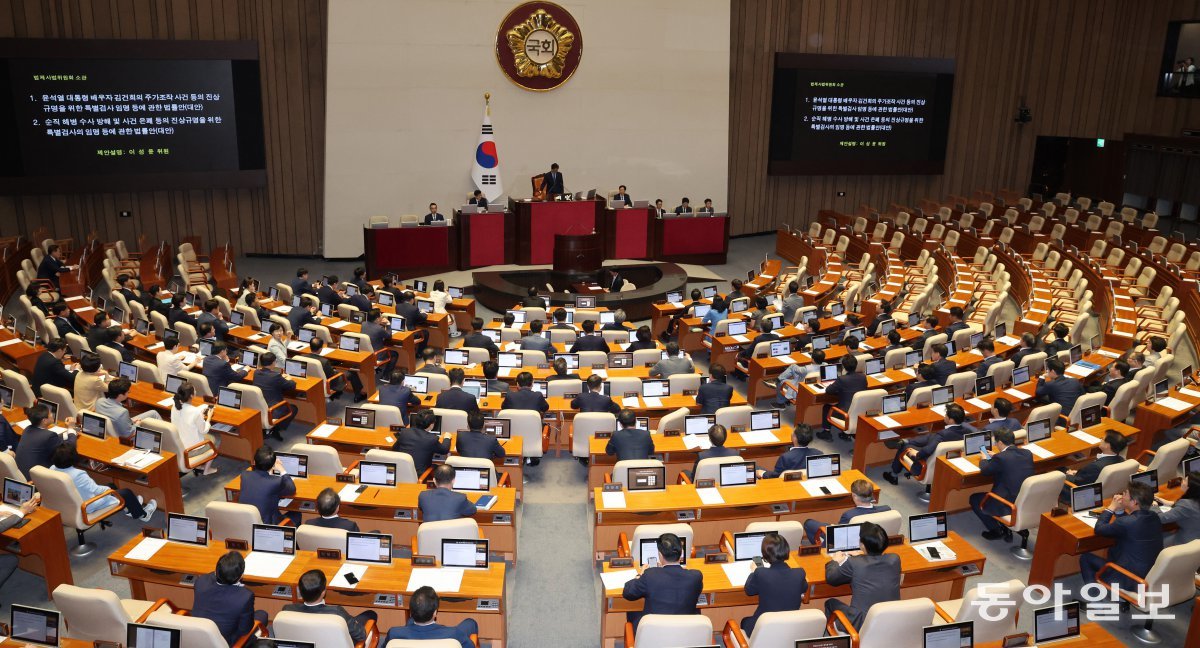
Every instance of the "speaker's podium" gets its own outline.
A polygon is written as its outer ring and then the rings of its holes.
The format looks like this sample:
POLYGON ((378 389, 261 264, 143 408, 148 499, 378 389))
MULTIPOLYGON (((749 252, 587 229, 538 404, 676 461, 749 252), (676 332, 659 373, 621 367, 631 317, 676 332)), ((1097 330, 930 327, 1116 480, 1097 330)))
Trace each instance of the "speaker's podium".
POLYGON ((577 277, 584 275, 595 277, 602 266, 604 255, 604 245, 602 236, 596 232, 588 234, 555 234, 553 265, 553 271, 577 277))

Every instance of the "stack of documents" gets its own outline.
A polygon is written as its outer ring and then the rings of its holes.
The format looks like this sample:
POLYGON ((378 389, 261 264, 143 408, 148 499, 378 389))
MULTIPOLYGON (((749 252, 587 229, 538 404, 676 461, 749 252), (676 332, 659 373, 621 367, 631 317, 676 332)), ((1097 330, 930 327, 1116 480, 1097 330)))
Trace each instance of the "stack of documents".
POLYGON ((941 540, 933 541, 913 546, 917 553, 930 562, 938 562, 954 560, 956 558, 956 554, 946 546, 941 540), (936 549, 939 557, 933 557, 930 552, 930 548, 936 549))

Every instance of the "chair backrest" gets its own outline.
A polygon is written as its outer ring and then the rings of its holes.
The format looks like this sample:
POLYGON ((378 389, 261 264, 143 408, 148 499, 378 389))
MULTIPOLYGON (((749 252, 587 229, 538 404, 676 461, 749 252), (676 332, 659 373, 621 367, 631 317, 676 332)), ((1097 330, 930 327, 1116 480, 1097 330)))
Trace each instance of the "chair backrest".
POLYGON ((776 521, 749 522, 744 530, 749 533, 764 531, 773 531, 778 533, 785 538, 790 546, 799 547, 807 537, 802 522, 795 520, 778 520, 776 521))
POLYGON ((972 371, 962 371, 950 375, 946 381, 946 385, 953 387, 954 398, 963 398, 969 393, 973 392, 975 388, 976 374, 972 371))
POLYGON ((667 648, 673 646, 691 646, 710 645, 712 641, 712 621, 700 614, 684 615, 648 614, 640 619, 634 639, 634 646, 627 648, 667 648))
POLYGON ((583 381, 576 379, 561 379, 547 382, 547 397, 562 397, 568 394, 580 394, 583 389, 583 381))
POLYGON ((213 501, 206 505, 204 514, 209 520, 209 531, 212 541, 223 541, 230 538, 248 541, 252 540, 252 529, 254 524, 262 524, 262 519, 259 511, 255 506, 233 502, 213 501))
POLYGON ((633 352, 632 358, 633 366, 643 366, 647 363, 653 362, 657 362, 661 357, 662 352, 657 349, 638 349, 633 352))
MULTIPOLYGON (((162 434, 162 450, 174 454, 179 472, 184 473, 190 470, 188 463, 189 459, 186 448, 177 428, 172 422, 160 419, 146 418, 138 424, 162 434)), ((210 455, 215 458, 215 453, 207 449, 204 453, 192 457, 193 461, 198 460, 202 461, 210 455)))
POLYGON ((927 361, 932 358, 932 347, 937 344, 945 344, 949 339, 946 334, 936 334, 926 339, 923 348, 923 359, 927 361))
POLYGON ((1068 416, 1068 418, 1071 424, 1079 424, 1081 413, 1086 408, 1098 405, 1104 406, 1107 396, 1102 392, 1096 392, 1083 395, 1078 398, 1068 416))
POLYGON ((412 456, 407 453, 377 448, 371 448, 366 453, 363 458, 368 461, 394 464, 396 468, 396 483, 417 483, 419 479, 412 456))
POLYGON ((590 442, 597 431, 613 431, 616 427, 616 416, 607 412, 583 412, 575 415, 572 424, 572 455, 579 458, 587 458, 590 453, 590 442))
POLYGON ((630 540, 630 554, 636 567, 641 562, 641 545, 643 540, 656 539, 667 533, 673 533, 685 541, 685 556, 690 555, 694 548, 694 533, 692 527, 685 523, 673 523, 669 524, 648 524, 636 526, 630 540))
POLYGON ((171 613, 167 608, 159 608, 148 617, 147 623, 156 626, 181 630, 181 645, 190 648, 228 648, 228 644, 224 639, 219 629, 213 621, 207 618, 171 613))
POLYGON ((346 620, 336 614, 311 614, 299 612, 281 611, 275 617, 273 623, 274 634, 277 639, 311 642, 323 648, 354 648, 355 644, 351 638, 346 620))
POLYGON ((308 456, 308 475, 334 476, 345 471, 337 450, 331 446, 307 444, 302 441, 294 444, 287 452, 308 456))
POLYGON ((22 482, 28 482, 27 478, 21 471, 16 462, 14 456, 6 452, 0 452, 0 484, 4 478, 7 478, 22 482))
POLYGON ((1043 371, 1047 354, 1042 351, 1026 354, 1022 359, 1019 367, 1030 367, 1030 374, 1036 374, 1043 371))
POLYGON ((664 465, 662 461, 654 459, 647 459, 643 460, 625 460, 617 461, 614 465, 611 474, 613 483, 618 483, 626 486, 628 482, 628 470, 638 468, 663 467, 664 465))
POLYGON ((739 456, 731 456, 729 457, 711 457, 700 460, 697 466, 693 481, 701 479, 708 479, 719 480, 720 468, 723 464, 739 463, 745 461, 739 456))
POLYGON ((924 627, 932 623, 935 612, 934 602, 927 597, 875 603, 868 611, 859 632, 858 648, 894 648, 897 644, 897 639, 901 637, 916 637, 922 635, 924 627))
POLYGON ((467 413, 461 410, 455 410, 435 407, 430 409, 436 417, 440 417, 441 422, 439 430, 453 432, 468 429, 467 417, 467 413))
POLYGON ((499 412, 497 416, 511 421, 511 436, 522 438, 522 454, 526 457, 541 457, 544 451, 543 442, 543 421, 539 412, 530 410, 504 409, 499 412))
POLYGON ((851 519, 849 523, 859 523, 872 522, 882 527, 889 536, 898 534, 900 533, 903 520, 903 516, 898 510, 890 510, 881 512, 859 515, 851 519))
POLYGON ((459 519, 425 522, 419 525, 417 532, 417 546, 413 548, 413 553, 436 556, 438 561, 442 561, 442 539, 475 539, 480 537, 478 523, 472 518, 461 518, 459 519))
POLYGON ((994 382, 997 387, 1011 383, 1013 370, 1015 366, 1011 360, 1002 361, 994 363, 988 370, 987 375, 994 377, 994 382))
POLYGON ((92 642, 97 640, 124 643, 126 636, 126 625, 133 620, 125 610, 118 595, 110 590, 95 588, 85 588, 67 584, 60 584, 55 589, 52 597, 55 605, 62 614, 66 627, 65 637, 92 642))
POLYGON ((343 552, 346 544, 347 530, 338 528, 331 528, 308 524, 304 524, 296 529, 296 545, 298 550, 313 551, 320 549, 337 549, 343 552))
POLYGON ((1187 438, 1180 438, 1160 446, 1156 453, 1148 465, 1146 469, 1156 469, 1160 483, 1164 483, 1179 476, 1179 468, 1184 456, 1191 446, 1187 438))
MULTIPOLYGON (((660 418, 659 423, 654 433, 661 435, 667 430, 683 430, 686 417, 691 412, 688 408, 682 407, 660 418)), ((579 419, 577 414, 576 420, 579 419)))
POLYGON ((270 429, 270 415, 268 409, 268 405, 260 388, 254 385, 235 382, 228 385, 229 388, 242 393, 242 405, 243 409, 257 410, 260 414, 260 418, 264 429, 270 429))
POLYGON ((49 384, 45 384, 41 386, 42 397, 58 405, 58 414, 59 418, 64 419, 68 417, 75 417, 77 412, 72 395, 67 389, 49 384))
POLYGON ((41 466, 34 466, 31 470, 29 476, 33 484, 42 495, 42 505, 46 508, 59 511, 62 516, 63 524, 68 527, 83 530, 90 526, 84 522, 82 510, 83 499, 69 476, 62 472, 41 466))
POLYGON ((489 483, 494 488, 498 481, 498 477, 495 465, 490 459, 473 457, 464 457, 456 455, 451 455, 446 457, 446 464, 458 468, 466 468, 487 469, 489 472, 489 483))
POLYGON ((986 596, 981 595, 980 586, 973 587, 965 593, 955 616, 955 622, 973 622, 974 629, 973 638, 976 644, 999 641, 1005 637, 1016 633, 1017 612, 1022 601, 1022 593, 1027 586, 1017 578, 1001 583, 990 583, 986 585, 986 596), (981 614, 985 606, 999 605, 1001 613, 989 612, 989 616, 999 616, 996 620, 985 619, 981 614), (1006 603, 995 603, 999 601, 1012 601, 1011 605, 1006 603))
POLYGON ((1102 496, 1106 499, 1111 498, 1114 494, 1124 491, 1128 486, 1130 477, 1142 467, 1135 459, 1129 459, 1123 462, 1107 466, 1102 469, 1097 479, 1102 485, 1102 496))
POLYGON ((32 407, 36 401, 36 397, 33 392, 28 381, 25 376, 10 369, 3 369, 0 373, 3 377, 4 384, 14 390, 13 399, 12 403, 14 408, 32 407))
POLYGON ((922 403, 932 403, 932 395, 935 388, 934 386, 924 386, 913 390, 906 405, 910 408, 922 403))
POLYGON ((416 639, 412 640, 402 639, 393 639, 386 644, 384 648, 461 648, 461 643, 456 639, 416 639))
POLYGON ((671 395, 680 395, 686 390, 698 391, 700 386, 701 379, 701 375, 697 373, 690 373, 686 374, 675 374, 668 377, 671 395))
POLYGON ((933 452, 925 463, 924 471, 920 480, 923 485, 930 485, 933 483, 938 457, 947 455, 951 452, 957 452, 962 453, 965 449, 965 445, 963 441, 943 441, 936 446, 933 452))
POLYGON ((737 425, 741 425, 746 426, 749 430, 750 419, 753 408, 747 404, 742 406, 731 406, 719 408, 715 414, 715 418, 716 424, 725 426, 727 429, 737 425))
POLYGON ((1133 379, 1118 388, 1109 406, 1110 411, 1109 416, 1116 421, 1125 422, 1129 417, 1134 405, 1134 399, 1140 395, 1144 395, 1144 391, 1140 391, 1141 385, 1133 379))
POLYGON ((187 381, 195 390, 197 395, 203 398, 212 399, 214 395, 211 390, 207 378, 201 373, 185 370, 179 372, 180 377, 187 381))
POLYGON ((767 612, 759 616, 749 640, 749 648, 767 648, 790 645, 797 639, 822 636, 826 622, 825 615, 818 610, 811 609, 789 611, 767 612))
POLYGON ((359 403, 358 407, 376 412, 375 417, 375 423, 376 427, 389 427, 403 424, 401 413, 398 407, 393 405, 386 405, 375 403, 365 403, 359 403))
POLYGON ((887 391, 883 389, 871 389, 858 392, 853 397, 847 415, 847 425, 846 434, 855 434, 858 420, 861 414, 870 411, 882 410, 883 399, 887 396, 887 391))
POLYGON ((1065 473, 1053 470, 1042 474, 1033 475, 1025 479, 1014 502, 1016 509, 1016 518, 1013 522, 1013 530, 1017 531, 1035 528, 1039 522, 1041 515, 1051 510, 1057 505, 1059 496, 1066 479, 1065 473))
MULTIPOLYGON (((1184 544, 1168 547, 1162 550, 1146 576, 1147 591, 1161 593, 1164 598, 1163 606, 1171 606, 1190 599, 1195 595, 1194 577, 1200 566, 1200 538, 1184 544)), ((1157 596, 1150 600, 1161 600, 1157 596)))

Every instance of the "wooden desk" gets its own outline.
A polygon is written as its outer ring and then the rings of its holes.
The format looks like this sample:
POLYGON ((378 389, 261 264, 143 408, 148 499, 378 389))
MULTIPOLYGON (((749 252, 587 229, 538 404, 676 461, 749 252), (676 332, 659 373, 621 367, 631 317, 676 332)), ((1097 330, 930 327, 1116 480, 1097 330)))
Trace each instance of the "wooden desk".
MULTIPOLYGON (((227 433, 212 432, 220 435, 221 443, 217 449, 219 455, 251 462, 256 451, 265 442, 260 411, 251 409, 235 410, 221 406, 215 406, 211 423, 221 423, 231 426, 233 430, 227 433)), ((144 408, 157 411, 164 420, 170 420, 173 409, 173 398, 171 394, 148 383, 138 382, 132 385, 129 394, 130 399, 144 408)), ((202 405, 204 401, 201 397, 194 397, 193 404, 202 405)))
POLYGON ((3 544, 0 548, 18 556, 20 569, 42 576, 45 582, 48 598, 52 597, 54 589, 61 584, 74 584, 60 513, 42 506, 27 517, 30 521, 20 528, 10 528, 2 533, 3 544))
MULTIPOLYGON (((901 598, 929 597, 936 601, 962 597, 967 576, 963 568, 969 569, 973 575, 983 572, 987 557, 955 532, 951 530, 945 543, 956 555, 955 560, 930 563, 908 544, 889 547, 886 552, 900 555, 902 573, 901 598)), ((703 564, 703 559, 697 559, 687 567, 703 573, 704 592, 709 602, 700 606, 700 612, 711 620, 714 628, 723 628, 728 621, 740 622, 741 618, 753 614, 759 597, 747 596, 742 586, 731 584, 721 564, 703 564)), ((824 599, 837 598, 849 603, 851 591, 849 585, 833 587, 825 579, 825 565, 830 558, 823 552, 815 555, 799 556, 795 553, 787 560, 790 566, 805 569, 811 600, 803 605, 806 609, 823 609, 824 599)), ((602 645, 612 648, 623 634, 627 613, 641 610, 644 602, 624 600, 621 589, 605 590, 601 601, 602 645)), ((900 642, 896 646, 906 646, 911 644, 900 642)), ((610 571, 606 563, 603 570, 610 571)))
MULTIPOLYGON (((1056 641, 1052 645, 1056 648, 1060 646, 1073 648, 1087 646, 1091 648, 1123 648, 1126 644, 1096 623, 1086 623, 1081 627, 1080 636, 1075 638, 1056 641)), ((995 642, 977 643, 975 648, 1002 648, 1002 641, 993 641, 995 642)), ((1189 641, 1183 645, 1194 645, 1189 641)))
MULTIPOLYGON (((152 601, 165 597, 178 607, 193 608, 194 604, 192 585, 180 582, 184 576, 197 576, 212 572, 218 559, 227 552, 223 543, 213 542, 205 546, 168 542, 146 562, 125 557, 143 539, 136 535, 109 556, 110 574, 129 580, 132 598, 152 601)), ((501 647, 506 639, 505 563, 490 563, 488 570, 465 569, 460 589, 454 593, 443 593, 438 615, 440 623, 452 625, 472 617, 479 623, 480 640, 498 642, 501 647), (495 606, 491 609, 478 609, 481 601, 495 606)), ((326 594, 327 604, 344 606, 353 615, 371 608, 379 614, 379 627, 387 629, 407 622, 407 603, 412 592, 406 589, 413 569, 409 560, 395 559, 391 566, 370 566, 353 591, 330 586, 326 594), (403 595, 397 606, 379 605, 376 601, 376 594, 403 595)), ((296 586, 301 575, 310 569, 320 569, 331 581, 342 565, 342 561, 318 559, 315 552, 297 551, 294 560, 278 578, 244 577, 245 586, 256 595, 255 608, 264 610, 273 616, 288 604, 300 601, 296 586), (276 586, 286 586, 288 591, 275 595, 276 586)))
POLYGON ((691 515, 687 521, 694 531, 694 541, 697 546, 716 546, 723 532, 733 528, 742 529, 748 522, 757 521, 816 519, 825 522, 836 522, 843 511, 854 506, 848 489, 855 480, 868 478, 858 470, 843 471, 837 479, 848 491, 844 494, 814 496, 809 494, 800 481, 786 481, 782 478, 758 480, 754 485, 718 488, 725 503, 709 505, 702 503, 694 485, 668 484, 664 491, 625 492, 625 508, 607 509, 604 504, 600 488, 593 489, 595 511, 593 547, 596 553, 615 550, 621 531, 631 535, 635 527, 642 524, 663 524, 680 522, 679 513, 691 515))
MULTIPOLYGON (((391 488, 370 486, 352 502, 342 501, 340 515, 358 523, 360 529, 392 535, 393 547, 409 547, 411 538, 415 537, 421 521, 418 505, 418 495, 428 489, 424 483, 411 484, 403 483, 391 488)), ((510 487, 499 487, 488 491, 498 499, 491 508, 485 511, 478 511, 474 517, 490 542, 490 550, 515 563, 516 553, 515 490, 510 487)), ((293 478, 296 492, 286 510, 298 512, 305 521, 318 517, 315 506, 318 494, 328 487, 338 492, 347 485, 337 482, 335 477, 314 475, 306 478, 293 478)), ((238 502, 240 491, 240 475, 225 485, 226 501, 238 502)), ((464 492, 468 499, 474 502, 483 494, 464 492)))
POLYGON ((32 377, 36 363, 38 358, 45 349, 40 344, 32 345, 22 341, 8 330, 0 328, 0 343, 8 343, 0 347, 0 357, 8 367, 14 369, 28 377, 32 377))
POLYGON ((1168 395, 1174 399, 1190 404, 1189 408, 1182 410, 1173 409, 1158 402, 1153 403, 1143 402, 1139 403, 1135 410, 1134 426, 1145 432, 1136 447, 1130 447, 1128 456, 1139 456, 1144 450, 1152 449, 1155 439, 1163 431, 1185 423, 1200 405, 1200 392, 1194 387, 1182 390, 1177 386, 1170 389, 1168 395))
MULTIPOLYGON (((746 334, 737 337, 726 335, 707 338, 710 344, 710 366, 720 364, 731 372, 735 369, 738 355, 743 348, 748 347, 753 348, 760 333, 749 329, 746 334)), ((773 331, 780 339, 787 339, 801 335, 801 331, 789 323, 781 328, 773 331)))

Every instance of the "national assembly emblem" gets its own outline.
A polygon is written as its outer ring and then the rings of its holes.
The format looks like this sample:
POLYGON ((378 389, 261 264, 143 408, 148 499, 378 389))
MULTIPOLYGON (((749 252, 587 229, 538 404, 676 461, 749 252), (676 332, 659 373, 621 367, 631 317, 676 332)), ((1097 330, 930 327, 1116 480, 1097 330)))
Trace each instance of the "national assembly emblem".
POLYGON ((569 79, 578 67, 582 53, 582 38, 579 27, 570 13, 558 5, 548 2, 528 2, 515 7, 503 20, 497 32, 496 49, 497 61, 507 77, 522 88, 537 91, 546 91, 554 89, 569 79))

